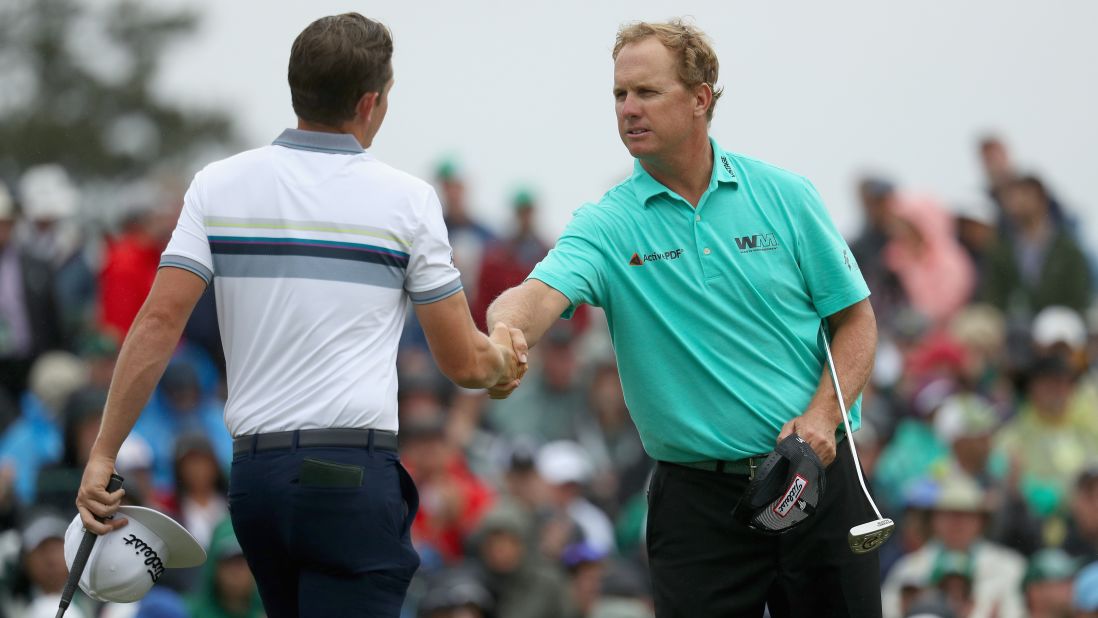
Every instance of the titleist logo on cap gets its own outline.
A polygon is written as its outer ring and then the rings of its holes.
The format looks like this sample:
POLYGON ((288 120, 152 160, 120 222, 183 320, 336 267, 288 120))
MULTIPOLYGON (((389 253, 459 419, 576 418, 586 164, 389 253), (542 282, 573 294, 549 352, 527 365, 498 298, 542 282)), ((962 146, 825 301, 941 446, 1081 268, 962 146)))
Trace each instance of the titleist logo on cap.
POLYGON ((773 509, 775 513, 784 518, 788 514, 807 487, 809 482, 799 474, 795 476, 793 481, 783 497, 773 509))
POLYGON ((144 564, 149 568, 145 571, 150 575, 153 583, 156 583, 165 570, 163 564, 157 553, 145 542, 132 533, 122 541, 128 546, 134 546, 134 555, 145 557, 144 564))

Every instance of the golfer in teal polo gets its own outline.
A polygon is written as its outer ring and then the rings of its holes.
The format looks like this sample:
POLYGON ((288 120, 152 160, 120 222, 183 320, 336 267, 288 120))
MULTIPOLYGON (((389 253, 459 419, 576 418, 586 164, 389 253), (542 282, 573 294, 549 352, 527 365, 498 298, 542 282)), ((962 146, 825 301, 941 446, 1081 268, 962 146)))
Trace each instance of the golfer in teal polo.
MULTIPOLYGON (((825 322, 855 429, 861 422, 856 398, 869 378, 876 341, 876 328, 864 279, 811 182, 800 176, 724 149, 707 134, 716 99, 718 61, 703 32, 679 21, 663 24, 633 23, 619 31, 615 48, 614 94, 620 137, 635 160, 634 173, 595 202, 579 209, 555 247, 523 284, 502 294, 488 310, 488 323, 520 328, 531 347, 559 316, 568 317, 581 302, 605 309, 627 403, 648 453, 658 462, 649 491, 648 548, 658 617, 760 617, 768 605, 771 616, 881 616, 877 554, 853 555, 845 538, 850 527, 873 517, 861 494, 849 449, 836 450, 836 431, 843 423, 817 335, 825 322), (827 466, 826 490, 815 515, 805 524, 780 537, 765 536, 733 520, 731 513, 750 481, 751 465, 793 431, 806 440, 827 466)), ((518 383, 493 390, 493 396, 506 397, 518 383)))

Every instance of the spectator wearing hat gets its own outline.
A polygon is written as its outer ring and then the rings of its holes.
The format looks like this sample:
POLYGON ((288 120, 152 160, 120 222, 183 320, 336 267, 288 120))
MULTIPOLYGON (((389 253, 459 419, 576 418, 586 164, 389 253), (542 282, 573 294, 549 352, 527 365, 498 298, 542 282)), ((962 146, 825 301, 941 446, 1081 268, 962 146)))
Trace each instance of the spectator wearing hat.
POLYGON ((468 206, 466 178, 455 159, 444 159, 436 169, 435 177, 449 239, 453 252, 453 263, 461 273, 462 284, 469 299, 477 298, 477 285, 481 262, 487 249, 496 240, 496 235, 475 217, 468 206))
POLYGON ((189 615, 204 618, 261 618, 265 616, 256 585, 232 526, 231 520, 224 518, 214 529, 209 543, 208 558, 202 569, 200 584, 197 590, 188 598, 189 615))
POLYGON ((608 553, 616 549, 613 525, 605 513, 589 501, 584 494, 594 472, 590 457, 578 443, 562 440, 544 445, 537 454, 536 465, 538 473, 548 486, 549 504, 554 513, 552 525, 556 533, 543 537, 542 551, 551 557, 561 556, 566 546, 576 542, 582 542, 595 551, 608 553))
POLYGON ((962 393, 951 396, 945 401, 935 417, 935 430, 942 442, 950 446, 950 455, 935 466, 934 475, 939 480, 958 475, 966 476, 976 481, 987 494, 993 514, 987 528, 987 537, 1027 555, 1041 547, 1041 522, 1033 516, 1014 483, 1008 482, 1008 463, 1001 453, 993 454, 993 438, 1000 425, 1000 420, 988 401, 976 394, 962 393))
POLYGON ((605 570, 607 554, 582 541, 565 547, 561 555, 561 562, 569 581, 569 595, 565 618, 584 618, 589 615, 600 594, 601 582, 605 570))
MULTIPOLYGON (((20 556, 19 565, 11 590, 11 594, 0 607, 0 615, 16 617, 34 618, 54 616, 68 575, 64 551, 64 541, 68 522, 58 514, 49 509, 37 509, 30 514, 20 531, 20 556)), ((66 616, 77 618, 87 615, 84 610, 90 609, 79 599, 70 606, 66 616)))
POLYGON ((928 587, 932 584, 934 570, 943 552, 957 552, 967 555, 971 562, 973 608, 969 616, 973 618, 1021 618, 1024 614, 1021 584, 1025 569, 1025 562, 1022 556, 1011 550, 982 538, 989 513, 986 496, 977 483, 968 477, 956 476, 943 480, 931 514, 932 539, 920 549, 903 557, 890 572, 882 588, 884 617, 901 617, 900 591, 904 582, 921 581, 928 587))
POLYGON ((1030 618, 1060 618, 1071 615, 1072 589, 1072 581, 1080 566, 1080 562, 1059 549, 1045 549, 1036 553, 1029 559, 1023 582, 1027 610, 1030 618))
POLYGON ((1079 572, 1073 584, 1073 607, 1075 611, 1075 618, 1098 618, 1098 563, 1091 563, 1079 572))
POLYGON ((0 386, 11 399, 16 399, 24 392, 31 367, 38 355, 61 345, 63 338, 56 299, 53 274, 50 264, 36 257, 14 236, 18 218, 14 200, 6 186, 0 181, 0 386))
POLYGON ((481 330, 486 330, 485 317, 488 306, 502 292, 523 282, 531 270, 549 252, 549 245, 542 240, 536 227, 537 199, 530 189, 523 188, 515 192, 511 199, 513 216, 512 232, 487 246, 480 265, 472 314, 481 330))
POLYGON ((973 608, 973 568, 971 555, 966 552, 948 551, 941 551, 937 557, 930 578, 931 585, 940 592, 943 598, 957 616, 969 616, 973 608))
POLYGON ((54 283, 54 289, 67 348, 73 348, 73 338, 93 322, 96 296, 96 275, 92 266, 95 259, 91 254, 78 217, 80 193, 63 167, 57 164, 46 164, 29 168, 20 179, 20 192, 27 225, 23 227, 24 242, 35 257, 50 265, 54 283))
POLYGON ((30 389, 21 397, 22 416, 6 429, 0 440, 0 468, 11 468, 15 495, 22 504, 29 505, 34 501, 38 472, 43 466, 60 461, 64 450, 63 435, 64 422, 63 409, 70 395, 87 384, 87 366, 79 358, 67 352, 54 351, 41 355, 35 362, 30 373, 30 389))
POLYGON ((417 608, 418 618, 489 618, 494 607, 491 595, 484 585, 466 568, 446 569, 434 577, 428 582, 426 591, 417 608))
POLYGON ((858 181, 858 194, 863 214, 863 223, 860 231, 850 244, 850 250, 860 268, 871 293, 870 300, 878 320, 878 327, 885 333, 891 332, 893 320, 901 307, 907 304, 907 299, 895 273, 886 267, 880 257, 889 241, 888 229, 892 226, 892 213, 890 202, 896 198, 895 186, 890 180, 875 176, 866 176, 858 181))
POLYGON ((911 306, 930 320, 932 325, 943 326, 970 298, 974 289, 976 272, 971 260, 957 240, 953 218, 936 199, 925 195, 901 194, 889 202, 892 213, 891 223, 888 229, 890 239, 883 252, 884 263, 897 277, 911 306))
POLYGON ((501 503, 485 514, 473 539, 473 562, 480 569, 482 581, 493 596, 495 618, 559 618, 564 615, 568 593, 566 584, 559 570, 546 563, 534 548, 528 545, 527 540, 531 535, 529 528, 532 524, 530 516, 514 505, 501 503))
POLYGON ((1061 506, 1071 485, 1093 455, 1098 452, 1098 416, 1079 399, 1075 397, 1075 372, 1060 355, 1038 357, 1028 372, 1025 398, 1016 416, 1004 426, 997 438, 996 447, 1018 466, 1020 489, 1034 513, 1040 516, 1049 515, 1061 506))

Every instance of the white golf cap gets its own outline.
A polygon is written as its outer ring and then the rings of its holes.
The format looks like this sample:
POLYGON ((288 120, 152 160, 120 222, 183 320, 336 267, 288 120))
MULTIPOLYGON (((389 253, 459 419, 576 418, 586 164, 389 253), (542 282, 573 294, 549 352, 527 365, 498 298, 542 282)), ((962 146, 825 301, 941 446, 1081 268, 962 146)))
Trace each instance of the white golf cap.
POLYGON ((20 190, 25 215, 32 221, 64 219, 74 216, 77 212, 80 195, 64 168, 56 164, 46 164, 33 167, 25 172, 20 180, 20 190))
MULTIPOLYGON (((99 601, 125 603, 134 602, 142 598, 163 573, 164 568, 187 568, 201 565, 206 559, 205 551, 188 531, 168 516, 148 508, 133 506, 121 506, 118 513, 129 520, 126 526, 101 536, 96 540, 78 586, 89 596, 99 601)), ((85 532, 79 515, 70 523, 65 535, 64 553, 67 565, 71 567, 85 532)))
POLYGON ((1062 306, 1049 306, 1038 313, 1034 320, 1032 330, 1032 336, 1035 343, 1043 347, 1049 347, 1058 343, 1063 343, 1074 349, 1080 349, 1086 344, 1087 336, 1086 325, 1081 315, 1072 309, 1062 306))
POLYGON ((549 483, 553 485, 562 485, 568 483, 586 483, 594 473, 593 466, 587 453, 578 443, 566 440, 561 440, 547 444, 541 448, 537 455, 535 464, 538 473, 549 483))

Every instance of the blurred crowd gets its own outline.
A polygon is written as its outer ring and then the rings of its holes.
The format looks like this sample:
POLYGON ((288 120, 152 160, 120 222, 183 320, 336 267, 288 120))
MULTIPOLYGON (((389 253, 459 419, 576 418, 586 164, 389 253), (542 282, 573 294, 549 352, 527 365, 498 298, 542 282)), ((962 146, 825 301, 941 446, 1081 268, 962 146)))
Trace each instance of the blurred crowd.
MULTIPOLYGON (((1098 616, 1098 370, 1098 322, 1094 261, 1072 212, 1041 179, 1018 167, 1004 142, 991 136, 978 144, 986 191, 965 203, 949 203, 880 175, 863 177, 856 188, 864 213, 864 228, 848 241, 871 290, 880 332, 876 368, 864 396, 864 423, 854 440, 878 504, 898 530, 880 551, 885 617, 1098 616)), ((512 398, 500 401, 453 386, 438 373, 412 313, 398 355, 401 459, 418 484, 421 500, 412 535, 423 562, 409 592, 407 618, 642 618, 654 616, 644 558, 647 480, 652 467, 628 414, 602 314, 586 309, 552 327, 533 352, 530 372, 512 398)), ((147 293, 182 203, 181 183, 157 178, 125 192, 125 205, 110 222, 86 216, 78 186, 55 164, 29 168, 0 193, 0 616, 53 616, 66 574, 62 548, 84 464, 96 435, 118 350, 147 293)), ((105 605, 80 596, 68 616, 262 617, 262 606, 226 514, 231 440, 224 426, 225 368, 211 288, 198 304, 172 361, 117 460, 130 503, 154 507, 179 520, 209 551, 205 567, 168 571, 149 596, 135 605, 105 605)), ((521 282, 552 244, 537 226, 538 195, 528 187, 513 192, 511 219, 503 229, 478 222, 458 163, 446 160, 433 174, 470 306, 482 329, 487 305, 502 291, 521 282)))

